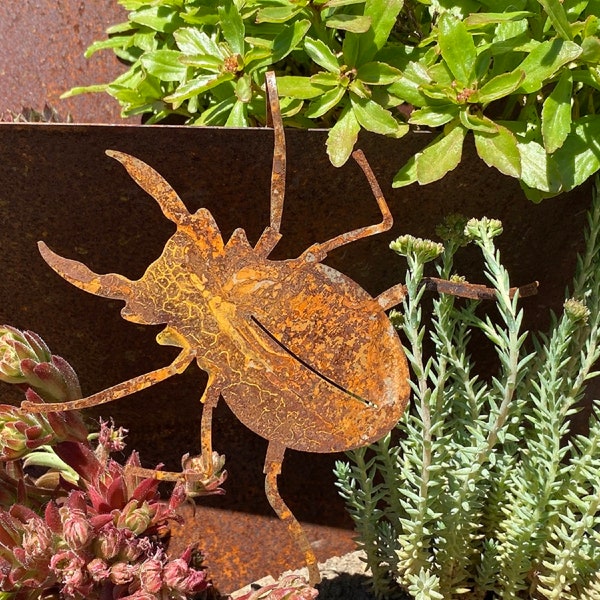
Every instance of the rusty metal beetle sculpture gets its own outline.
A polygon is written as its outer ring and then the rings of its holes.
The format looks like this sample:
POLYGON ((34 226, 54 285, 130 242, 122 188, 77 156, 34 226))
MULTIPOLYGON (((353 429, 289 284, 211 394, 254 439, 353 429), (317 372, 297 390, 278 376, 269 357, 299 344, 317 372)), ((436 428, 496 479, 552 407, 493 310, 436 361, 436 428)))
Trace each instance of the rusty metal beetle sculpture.
MULTIPOLYGON (((157 338, 159 344, 181 347, 181 352, 170 365, 119 384, 84 399, 59 404, 23 404, 24 409, 35 412, 78 409, 115 400, 184 371, 193 360, 210 376, 202 397, 201 448, 200 466, 210 471, 212 460, 211 415, 221 396, 244 425, 269 441, 264 470, 266 493, 272 507, 288 527, 303 552, 312 585, 320 580, 316 558, 300 525, 281 498, 276 484, 286 448, 311 452, 339 452, 369 444, 386 434, 398 421, 409 397, 408 368, 402 345, 384 311, 401 302, 405 289, 398 285, 375 299, 348 277, 321 263, 327 253, 341 246, 390 229, 393 217, 362 151, 353 154, 368 180, 382 214, 382 221, 313 245, 297 258, 275 262, 267 258, 279 240, 285 188, 285 141, 274 74, 267 74, 268 111, 274 130, 275 141, 271 185, 270 223, 253 248, 242 229, 236 229, 226 244, 209 210, 201 208, 191 215, 170 185, 146 163, 124 153, 107 150, 107 154, 121 162, 138 185, 157 200, 164 215, 178 226, 161 255, 136 282, 117 274, 97 275, 81 263, 55 255, 43 242, 38 243, 43 258, 60 275, 79 288, 96 295, 126 301, 121 316, 130 321, 143 324, 167 324, 157 338)), ((168 474, 155 470, 154 475, 162 479, 183 479, 191 473, 168 474)))

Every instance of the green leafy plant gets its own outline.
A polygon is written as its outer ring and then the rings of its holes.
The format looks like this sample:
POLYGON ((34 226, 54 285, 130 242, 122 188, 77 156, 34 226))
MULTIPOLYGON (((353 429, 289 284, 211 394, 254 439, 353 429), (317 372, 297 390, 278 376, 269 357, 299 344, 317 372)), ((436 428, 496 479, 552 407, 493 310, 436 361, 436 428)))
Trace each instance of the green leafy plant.
POLYGON ((460 245, 473 242, 482 250, 486 276, 497 292, 494 309, 445 295, 434 300, 431 323, 423 322, 423 274, 426 261, 433 259, 431 242, 404 236, 390 246, 408 259, 407 290, 403 313, 393 316, 407 341, 407 354, 412 370, 413 407, 406 412, 396 431, 368 449, 359 449, 350 454, 351 463, 337 463, 337 478, 371 568, 377 594, 384 598, 397 583, 416 599, 503 598, 582 600, 600 597, 600 425, 596 400, 587 436, 569 435, 570 420, 589 380, 599 374, 592 369, 600 356, 600 191, 596 196, 588 218, 589 228, 570 296, 548 335, 532 336, 522 330, 523 311, 519 307, 518 294, 511 298, 509 278, 493 242, 502 229, 499 221, 486 219, 466 221, 455 218, 439 230, 446 243, 437 245, 438 273, 445 278, 453 277, 453 258, 460 245), (486 378, 477 373, 472 336, 478 331, 477 346, 488 340, 497 357, 498 372, 486 378), (425 339, 433 343, 430 355, 424 352, 425 339))
POLYGON ((129 12, 128 21, 108 29, 109 37, 90 46, 86 56, 110 47, 130 68, 110 83, 76 88, 65 95, 105 91, 121 102, 124 116, 150 114, 150 124, 175 114, 192 125, 254 126, 265 122, 264 73, 274 69, 278 77, 282 111, 287 126, 330 128, 326 149, 334 166, 347 161, 362 129, 388 136, 402 137, 411 127, 439 129, 439 135, 400 169, 393 182, 395 187, 438 180, 460 163, 465 138, 472 136, 479 156, 489 165, 520 181, 528 196, 535 201, 574 188, 600 169, 598 102, 600 98, 600 0, 515 0, 508 6, 501 0, 469 0, 459 3, 432 0, 118 0, 129 12))

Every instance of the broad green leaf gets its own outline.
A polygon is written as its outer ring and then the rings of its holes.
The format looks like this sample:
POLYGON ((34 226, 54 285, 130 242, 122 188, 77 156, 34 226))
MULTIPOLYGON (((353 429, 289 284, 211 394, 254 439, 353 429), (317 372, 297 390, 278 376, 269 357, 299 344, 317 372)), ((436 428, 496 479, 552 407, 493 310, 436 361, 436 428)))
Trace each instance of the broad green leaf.
POLYGON ((600 169, 600 115, 589 115, 583 117, 573 124, 572 131, 563 144, 552 156, 562 181, 564 191, 570 190, 584 182, 600 169))
POLYGON ((268 6, 260 9, 256 15, 256 23, 284 23, 288 21, 302 10, 302 5, 295 6, 291 3, 290 5, 280 6, 268 6))
POLYGON ((358 79, 353 79, 355 80, 351 81, 347 88, 350 91, 362 98, 371 99, 372 95, 371 91, 363 82, 358 79))
POLYGON ((326 92, 321 96, 311 102, 308 107, 305 113, 305 116, 311 119, 320 117, 336 106, 342 100, 347 90, 341 85, 326 92))
POLYGON ((440 16, 438 24, 438 41, 442 57, 457 81, 464 85, 469 85, 473 83, 475 62, 477 58, 477 54, 474 42, 472 37, 464 23, 447 11, 440 16))
POLYGON ((105 31, 108 36, 111 36, 117 33, 130 32, 136 29, 135 25, 128 21, 120 23, 108 27, 105 31))
POLYGON ((369 62, 358 67, 356 75, 357 79, 368 85, 388 85, 397 81, 402 77, 402 72, 399 70, 385 63, 379 62, 369 62))
POLYGON ((235 94, 239 101, 247 103, 252 99, 252 82, 250 76, 247 74, 245 74, 237 80, 235 87, 235 94))
POLYGON ((472 96, 471 101, 486 105, 490 103, 513 93, 519 88, 525 78, 525 72, 519 69, 512 72, 500 74, 490 80, 485 84, 472 96))
POLYGON ((356 67, 372 60, 376 54, 387 42, 391 32, 396 24, 396 20, 404 4, 404 0, 366 0, 363 15, 371 19, 371 28, 364 34, 348 32, 344 38, 343 47, 344 59, 349 66, 356 67))
POLYGON ((294 98, 280 98, 280 108, 282 117, 287 118, 293 117, 300 112, 304 105, 303 100, 294 98))
POLYGON ((350 105, 347 105, 342 112, 338 120, 329 132, 326 143, 328 155, 332 164, 337 167, 342 166, 348 159, 352 152, 360 130, 360 126, 350 105))
POLYGON ((96 84, 98 85, 83 86, 75 87, 70 89, 66 92, 61 95, 59 99, 64 99, 72 97, 80 94, 87 93, 93 93, 106 92, 109 84, 96 84))
POLYGON ((324 8, 331 8, 359 4, 364 4, 366 0, 330 0, 324 4, 324 8))
POLYGON ((178 108, 184 101, 194 96, 196 96, 225 82, 233 79, 233 74, 225 72, 220 74, 216 74, 212 73, 198 76, 180 86, 171 94, 165 97, 164 100, 173 104, 174 108, 178 108))
POLYGON ((467 130, 459 125, 455 125, 429 145, 420 153, 416 157, 416 169, 418 182, 423 185, 436 181, 442 178, 449 172, 459 165, 462 155, 462 147, 467 130))
POLYGON ((177 11, 165 6, 152 6, 137 10, 129 14, 129 19, 133 22, 143 25, 160 32, 167 33, 171 33, 180 26, 181 22, 177 11))
POLYGON ((546 152, 552 154, 563 144, 570 132, 572 119, 572 100, 573 82, 571 72, 565 69, 554 88, 550 94, 543 103, 541 115, 541 123, 542 135, 546 152))
POLYGON ((389 111, 385 109, 375 102, 371 100, 359 97, 354 94, 350 94, 351 105, 356 119, 362 128, 368 131, 398 138, 406 134, 409 128, 406 124, 397 122, 389 111))
POLYGON ((475 131, 474 136, 477 153, 488 166, 494 167, 504 174, 512 177, 519 178, 521 174, 521 159, 516 138, 513 133, 506 128, 498 125, 496 133, 487 133, 480 131, 475 131))
POLYGON ((309 57, 320 66, 330 72, 336 73, 340 73, 340 67, 337 58, 326 44, 320 40, 316 40, 309 37, 305 37, 304 42, 304 48, 309 57))
POLYGON ((160 36, 157 36, 155 32, 149 31, 147 32, 138 32, 133 35, 127 47, 130 51, 134 52, 137 47, 145 52, 151 52, 160 49, 167 49, 164 43, 160 40, 160 36))
POLYGON ((138 9, 143 6, 148 4, 148 0, 118 0, 118 3, 122 6, 128 11, 133 11, 138 9))
POLYGON ((583 40, 581 45, 582 49, 582 52, 580 56, 580 60, 589 64, 596 66, 600 63, 600 39, 595 36, 588 36, 583 40))
POLYGON ((432 80, 426 68, 418 62, 410 62, 399 81, 391 84, 388 90, 394 96, 415 106, 425 106, 429 104, 428 100, 422 91, 422 86, 429 84, 432 80))
POLYGON ((182 55, 180 62, 185 65, 199 68, 215 72, 219 72, 223 66, 223 58, 203 54, 205 55, 182 55))
POLYGON ((179 49, 186 54, 193 55, 209 55, 215 57, 225 58, 225 54, 221 47, 210 37, 205 32, 195 28, 179 28, 173 35, 179 49))
POLYGON ((416 157, 414 154, 395 175, 392 182, 392 187, 395 188, 405 187, 417 182, 417 174, 416 157))
POLYGON ((96 52, 100 50, 107 49, 117 48, 125 45, 131 40, 131 36, 119 36, 111 37, 105 40, 98 41, 91 44, 86 50, 84 54, 85 58, 89 58, 96 52))
POLYGON ((273 41, 272 52, 272 63, 278 62, 291 52, 296 49, 310 28, 311 24, 309 20, 301 20, 287 26, 277 35, 273 41))
POLYGON ((577 44, 573 42, 560 39, 554 39, 540 43, 523 61, 517 68, 525 72, 525 78, 517 91, 521 93, 531 93, 538 90, 564 65, 571 61, 575 60, 581 53, 581 47, 577 44))
POLYGON ((307 77, 297 76, 283 76, 277 78, 277 85, 280 97, 288 97, 300 99, 311 99, 319 96, 323 94, 323 88, 312 84, 311 80, 307 77))
POLYGON ((247 108, 247 103, 237 100, 232 109, 225 123, 225 127, 248 127, 247 108))
POLYGON ((340 80, 341 78, 339 74, 328 72, 320 72, 310 77, 310 81, 314 86, 331 87, 336 86, 340 84, 340 80))
POLYGON ((491 24, 517 21, 534 16, 534 13, 529 11, 516 11, 512 12, 506 11, 508 12, 496 13, 473 13, 465 18, 464 22, 468 27, 485 26, 491 24))
POLYGON ((424 106, 423 108, 415 110, 410 114, 409 123, 433 128, 442 126, 449 122, 457 116, 459 109, 457 105, 448 103, 450 104, 440 105, 424 106))
POLYGON ((193 124, 197 125, 216 126, 221 126, 225 124, 226 120, 237 100, 234 94, 212 106, 200 114, 197 119, 194 120, 193 124))
POLYGON ((329 18, 325 21, 325 25, 330 28, 342 30, 357 33, 365 33, 371 28, 371 18, 367 16, 339 14, 335 14, 333 17, 329 18))
POLYGON ((220 24, 223 35, 231 50, 234 54, 244 55, 244 46, 245 26, 242 18, 234 1, 228 0, 218 7, 218 11, 220 19, 220 24))
POLYGON ((490 119, 484 116, 469 113, 469 107, 463 107, 459 112, 459 117, 460 121, 466 129, 491 134, 498 132, 498 127, 496 123, 490 119))
POLYGON ((556 32, 565 40, 572 40, 573 38, 569 21, 565 11, 560 0, 537 0, 542 6, 547 14, 556 32))
POLYGON ((158 50, 154 52, 145 54, 140 59, 141 65, 151 74, 165 81, 183 81, 186 76, 188 68, 179 60, 182 55, 179 51, 171 50, 158 50))
POLYGON ((518 147, 521 158, 521 180, 527 187, 539 190, 547 193, 556 194, 562 190, 562 186, 559 173, 552 158, 548 156, 542 145, 533 140, 525 142, 518 142, 518 147))

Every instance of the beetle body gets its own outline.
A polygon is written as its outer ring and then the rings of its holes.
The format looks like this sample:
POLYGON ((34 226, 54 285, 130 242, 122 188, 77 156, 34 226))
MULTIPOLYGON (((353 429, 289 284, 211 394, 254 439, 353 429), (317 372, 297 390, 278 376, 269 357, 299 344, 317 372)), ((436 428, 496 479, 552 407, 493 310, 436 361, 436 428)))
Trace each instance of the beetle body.
MULTIPOLYGON (((116 275, 94 276, 105 283, 92 289, 68 275, 73 261, 64 260, 45 248, 44 257, 58 272, 79 286, 104 296, 126 300, 122 316, 135 323, 168 325, 157 339, 163 344, 196 349, 195 358, 200 368, 213 376, 216 388, 238 418, 254 432, 285 447, 308 452, 339 452, 367 444, 387 433, 400 418, 408 392, 406 359, 399 339, 379 303, 349 277, 317 261, 310 250, 294 260, 270 261, 250 245, 242 229, 236 230, 226 246, 210 213, 202 208, 171 237, 159 259, 150 265, 141 280, 131 281, 116 275), (108 278, 119 278, 117 293, 108 278), (384 377, 367 376, 383 371, 384 377)), ((119 154, 124 162, 132 158, 119 154)))

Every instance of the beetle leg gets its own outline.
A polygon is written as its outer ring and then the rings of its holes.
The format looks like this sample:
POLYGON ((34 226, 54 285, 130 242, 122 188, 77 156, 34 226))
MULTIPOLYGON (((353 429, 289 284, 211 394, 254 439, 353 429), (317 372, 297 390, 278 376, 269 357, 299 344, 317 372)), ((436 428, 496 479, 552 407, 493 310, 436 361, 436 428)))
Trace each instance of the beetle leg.
POLYGON ((279 494, 277 483, 277 478, 280 473, 285 451, 285 447, 275 442, 269 441, 264 467, 265 479, 265 490, 267 498, 271 506, 280 519, 285 523, 291 535, 303 554, 309 575, 309 583, 313 586, 320 582, 321 578, 315 554, 302 527, 279 494))
POLYGON ((38 403, 27 401, 21 402, 21 409, 33 413, 46 413, 62 411, 77 410, 110 402, 144 389, 149 387, 174 375, 182 373, 194 358, 194 354, 190 353, 190 349, 184 349, 170 365, 133 378, 85 398, 66 402, 52 403, 38 403))
POLYGON ((370 166, 361 150, 356 150, 352 155, 355 160, 363 171, 368 181, 381 212, 383 218, 381 222, 377 224, 360 228, 340 235, 326 242, 317 245, 320 251, 326 254, 332 250, 346 244, 357 241, 357 240, 384 232, 390 229, 393 224, 393 218, 389 208, 380 187, 370 166))
POLYGON ((212 476, 213 472, 212 449, 212 413, 218 402, 220 396, 220 392, 214 384, 214 376, 209 373, 209 379, 205 390, 201 399, 203 406, 201 421, 201 449, 202 459, 208 470, 205 476, 212 476))
MULTIPOLYGON (((489 300, 494 299, 498 296, 496 290, 480 284, 474 284, 464 281, 450 281, 433 277, 424 277, 422 285, 428 290, 464 298, 479 300, 489 300)), ((517 292, 521 298, 536 295, 538 291, 538 282, 536 281, 523 286, 510 288, 509 295, 512 299, 517 292)))
POLYGON ((281 237, 280 230, 284 201, 286 169, 286 143, 275 76, 274 72, 267 72, 265 76, 265 84, 267 96, 267 125, 273 127, 274 133, 274 148, 271 177, 270 204, 270 226, 266 228, 254 248, 261 256, 266 257, 273 249, 281 237))
POLYGON ((404 284, 398 284, 379 294, 375 299, 385 311, 398 305, 402 302, 408 290, 404 284))

